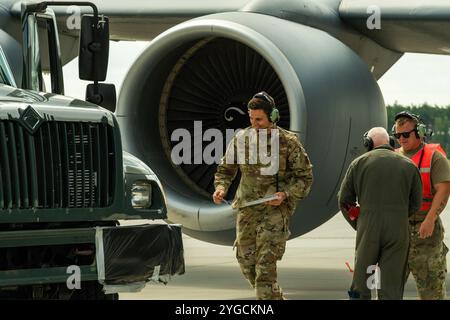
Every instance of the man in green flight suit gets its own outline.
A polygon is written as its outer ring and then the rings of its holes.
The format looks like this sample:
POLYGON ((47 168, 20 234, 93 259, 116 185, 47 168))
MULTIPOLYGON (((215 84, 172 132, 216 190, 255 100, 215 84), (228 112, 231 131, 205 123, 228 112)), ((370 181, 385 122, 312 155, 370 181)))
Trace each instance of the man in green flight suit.
POLYGON ((422 207, 410 217, 410 230, 411 234, 407 274, 412 273, 416 281, 417 289, 420 299, 429 300, 445 299, 446 295, 445 277, 447 272, 446 257, 448 249, 444 243, 444 230, 440 216, 448 201, 450 189, 450 167, 444 151, 439 144, 424 143, 424 140, 428 134, 425 125, 417 115, 405 111, 396 115, 393 132, 401 147, 397 151, 412 160, 419 169, 423 184, 422 207))
POLYGON ((377 127, 371 129, 364 137, 364 144, 369 151, 356 159, 351 163, 342 183, 338 197, 339 205, 346 218, 357 230, 356 241, 354 274, 349 296, 354 299, 371 299, 371 289, 378 289, 378 299, 403 299, 403 294, 409 242, 408 217, 420 208, 422 196, 422 185, 419 172, 412 161, 395 152, 389 141, 389 136, 385 128, 377 127), (349 207, 355 207, 358 201, 360 208, 360 213, 355 225, 347 214, 349 207))
POLYGON ((248 109, 251 126, 237 133, 228 146, 226 153, 219 163, 215 177, 215 191, 213 195, 213 200, 217 205, 222 202, 239 169, 241 173, 241 180, 232 204, 232 208, 238 208, 236 227, 236 256, 244 276, 255 290, 257 299, 267 299, 280 300, 284 298, 282 291, 277 282, 276 262, 284 255, 286 241, 290 235, 289 228, 289 220, 295 209, 297 202, 307 196, 312 184, 312 166, 304 149, 295 134, 276 126, 279 116, 273 98, 264 91, 255 95, 248 103, 248 109), (272 195, 277 195, 276 199, 256 205, 246 206, 246 203, 263 198, 272 195), (270 154, 270 162, 265 158, 270 154))

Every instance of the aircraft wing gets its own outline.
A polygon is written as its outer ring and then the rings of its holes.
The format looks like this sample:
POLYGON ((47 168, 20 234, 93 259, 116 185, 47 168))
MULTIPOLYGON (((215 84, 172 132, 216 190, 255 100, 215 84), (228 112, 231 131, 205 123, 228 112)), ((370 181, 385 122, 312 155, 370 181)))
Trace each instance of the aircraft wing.
MULTIPOLYGON (((450 54, 450 2, 446 0, 342 0, 339 5, 339 0, 328 0, 325 2, 335 2, 341 20, 383 47, 399 53, 410 52, 444 54, 450 54), (368 29, 367 20, 373 13, 367 10, 375 7, 379 9, 381 20, 381 29, 368 29)), ((171 27, 184 21, 201 16, 220 12, 237 11, 247 6, 250 2, 258 4, 249 0, 234 0, 224 1, 194 0, 187 1, 183 0, 128 0, 122 1, 92 0, 97 6, 100 12, 110 18, 110 36, 112 40, 129 40, 146 41, 150 40, 171 27)), ((69 61, 77 55, 78 41, 78 30, 71 28, 68 24, 69 18, 73 13, 70 8, 60 7, 53 7, 58 18, 58 26, 61 34, 60 39, 62 46, 66 49, 62 53, 63 64, 69 61)), ((285 0, 276 5, 269 5, 270 10, 263 14, 285 17, 290 10, 306 10, 316 7, 306 1, 304 6, 285 0)), ((14 3, 11 9, 13 15, 20 17, 20 1, 6 0, 14 3)), ((307 24, 316 21, 319 17, 309 18, 310 14, 306 11, 306 15, 296 14, 296 17, 307 17, 307 21, 300 20, 295 22, 307 24)), ((345 39, 341 39, 355 50, 360 44, 347 43, 345 39)), ((91 8, 84 8, 81 13, 92 13, 91 8)), ((323 29, 319 22, 318 28, 329 32, 327 23, 323 29)), ((358 54, 363 54, 357 50, 358 54)))
MULTIPOLYGON (((184 21, 201 16, 220 12, 237 11, 246 5, 250 0, 211 1, 207 0, 126 0, 122 1, 100 0, 90 0, 97 6, 100 13, 110 18, 110 40, 116 40, 149 41, 171 27, 184 21)), ((79 29, 73 27, 75 12, 82 14, 92 14, 92 9, 88 7, 79 7, 77 12, 73 7, 50 6, 56 14, 60 37, 62 61, 64 65, 78 55, 78 43, 79 29)), ((0 0, 0 7, 8 8, 12 16, 19 20, 21 11, 21 1, 13 0, 0 0)), ((77 2, 81 0, 71 0, 77 2)))
POLYGON ((408 52, 442 54, 450 54, 450 1, 446 0, 413 0, 409 1, 399 0, 343 0, 340 5, 339 10, 340 17, 347 23, 353 26, 357 30, 386 48, 399 52, 408 52), (376 10, 379 10, 381 20, 380 29, 374 29, 372 30, 367 27, 367 20, 376 10))
MULTIPOLYGON (((111 40, 151 40, 160 33, 177 24, 196 17, 220 12, 237 11, 247 4, 250 0, 232 0, 222 1, 196 0, 150 0, 124 0, 124 1, 90 0, 97 6, 100 13, 110 18, 110 34, 111 40)), ((69 17, 74 13, 73 8, 61 7, 53 6, 52 8, 58 18, 58 26, 59 30, 63 35, 77 37, 78 30, 71 30, 70 26, 67 22, 69 17)), ((15 3, 11 10, 12 15, 20 17, 20 1, 15 3)), ((80 13, 92 13, 92 9, 88 7, 83 7, 80 13)))

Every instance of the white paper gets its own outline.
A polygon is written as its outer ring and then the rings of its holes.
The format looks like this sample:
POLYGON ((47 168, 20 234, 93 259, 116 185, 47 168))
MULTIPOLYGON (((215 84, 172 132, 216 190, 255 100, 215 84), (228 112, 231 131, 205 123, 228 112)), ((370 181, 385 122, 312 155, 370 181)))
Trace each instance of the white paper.
POLYGON ((243 203, 239 208, 242 208, 259 204, 267 202, 272 200, 276 200, 280 198, 275 194, 273 195, 267 196, 263 198, 256 200, 248 202, 243 203))

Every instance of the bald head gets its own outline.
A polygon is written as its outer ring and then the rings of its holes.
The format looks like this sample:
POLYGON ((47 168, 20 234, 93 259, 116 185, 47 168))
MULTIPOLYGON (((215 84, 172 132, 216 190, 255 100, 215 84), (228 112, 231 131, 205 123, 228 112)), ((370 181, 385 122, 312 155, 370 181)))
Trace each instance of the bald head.
POLYGON ((368 136, 372 139, 374 146, 374 148, 380 146, 380 145, 389 144, 389 135, 384 127, 374 127, 368 131, 368 136))

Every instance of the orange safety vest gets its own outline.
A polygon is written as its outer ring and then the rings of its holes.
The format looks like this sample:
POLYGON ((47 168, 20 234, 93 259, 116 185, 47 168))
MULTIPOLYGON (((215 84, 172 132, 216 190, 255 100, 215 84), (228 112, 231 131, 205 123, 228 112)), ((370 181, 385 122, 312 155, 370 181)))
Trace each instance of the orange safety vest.
MULTIPOLYGON (((424 147, 415 154, 411 159, 418 168, 420 172, 422 181, 423 189, 422 208, 421 206, 420 211, 428 211, 431 207, 433 196, 431 189, 431 163, 434 152, 437 151, 444 155, 446 158, 446 153, 439 144, 424 144, 424 147)), ((397 148, 396 151, 400 151, 397 148)))

